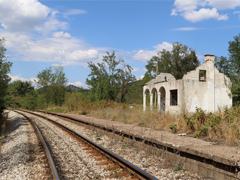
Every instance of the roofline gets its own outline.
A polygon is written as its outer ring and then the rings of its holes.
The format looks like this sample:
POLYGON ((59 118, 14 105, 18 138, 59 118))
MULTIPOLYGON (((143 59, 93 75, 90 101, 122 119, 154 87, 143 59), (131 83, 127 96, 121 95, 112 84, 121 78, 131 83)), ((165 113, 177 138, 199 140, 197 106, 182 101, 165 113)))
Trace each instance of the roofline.
POLYGON ((206 54, 203 56, 215 56, 211 54, 210 54, 206 54))

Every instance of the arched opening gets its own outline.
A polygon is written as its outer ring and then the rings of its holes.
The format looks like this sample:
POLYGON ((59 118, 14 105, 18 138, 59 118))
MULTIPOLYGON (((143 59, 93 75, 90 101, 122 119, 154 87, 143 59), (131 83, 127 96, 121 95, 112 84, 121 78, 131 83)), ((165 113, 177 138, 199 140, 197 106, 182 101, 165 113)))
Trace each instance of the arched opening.
POLYGON ((160 98, 160 109, 161 111, 165 111, 166 103, 166 92, 164 87, 161 87, 159 91, 161 95, 160 98))
POLYGON ((146 101, 146 105, 149 106, 150 102, 150 93, 149 89, 146 89, 145 92, 146 101))
MULTIPOLYGON (((153 88, 151 92, 152 96, 152 100, 150 96, 150 101, 152 101, 153 108, 154 107, 158 106, 157 105, 157 89, 155 88, 153 88)), ((151 103, 150 104, 151 106, 151 103)))

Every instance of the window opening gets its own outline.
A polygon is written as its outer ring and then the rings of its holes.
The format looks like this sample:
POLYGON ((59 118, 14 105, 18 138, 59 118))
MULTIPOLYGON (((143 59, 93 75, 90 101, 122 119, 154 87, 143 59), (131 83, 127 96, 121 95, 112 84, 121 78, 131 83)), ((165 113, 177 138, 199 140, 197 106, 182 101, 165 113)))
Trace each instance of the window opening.
POLYGON ((206 70, 200 70, 199 73, 199 81, 206 81, 206 70))
POLYGON ((167 78, 165 76, 165 82, 167 82, 167 78))
POLYGON ((178 105, 178 98, 177 94, 178 90, 170 90, 170 104, 171 106, 175 106, 178 105))

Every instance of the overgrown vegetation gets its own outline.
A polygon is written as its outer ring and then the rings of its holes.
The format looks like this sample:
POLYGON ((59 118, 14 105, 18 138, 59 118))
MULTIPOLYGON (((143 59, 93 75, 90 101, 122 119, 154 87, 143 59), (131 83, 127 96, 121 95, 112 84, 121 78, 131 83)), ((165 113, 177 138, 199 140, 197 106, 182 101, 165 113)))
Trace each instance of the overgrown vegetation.
POLYGON ((8 74, 9 72, 10 74, 10 69, 12 65, 12 63, 8 61, 6 55, 5 57, 6 49, 4 46, 5 39, 3 38, 1 39, 0 37, 0 110, 2 110, 5 106, 5 96, 7 91, 8 85, 11 79, 8 74))
MULTIPOLYGON (((38 108, 48 111, 62 112, 66 113, 68 112, 85 115, 127 123, 134 124, 155 129, 161 129, 172 130, 172 132, 185 133, 197 138, 219 138, 235 142, 240 138, 240 121, 239 117, 240 111, 240 50, 240 34, 234 37, 234 40, 229 42, 229 57, 216 57, 215 62, 216 67, 230 78, 232 83, 229 87, 232 93, 234 106, 231 108, 220 109, 215 113, 207 113, 200 108, 196 108, 196 112, 191 114, 186 112, 176 115, 171 115, 170 113, 158 112, 154 108, 153 111, 148 110, 145 112, 142 111, 142 85, 143 85, 160 73, 171 73, 176 79, 180 79, 187 72, 196 68, 199 64, 195 51, 180 43, 174 43, 172 51, 163 50, 159 52, 157 56, 153 56, 147 63, 145 67, 147 70, 142 80, 137 80, 132 74, 133 68, 125 63, 124 59, 116 57, 115 52, 108 53, 103 57, 102 62, 97 63, 89 62, 88 65, 91 71, 86 82, 92 91, 84 91, 80 88, 79 90, 74 92, 66 88, 67 80, 63 67, 61 65, 47 68, 37 74, 38 79, 36 82, 38 86, 38 91, 33 87, 31 82, 16 81, 7 86, 10 79, 7 75, 11 67, 11 63, 7 62, 4 54, 6 50, 3 46, 4 40, 0 40, 1 55, 0 58, 1 63, 0 70, 1 74, 0 79, 3 83, 2 89, 0 97, 1 106, 17 108, 34 109, 38 108), (129 108, 129 104, 134 104, 133 109, 129 108), (155 70, 158 66, 158 71, 155 70)), ((146 98, 148 104, 150 98, 146 98)))

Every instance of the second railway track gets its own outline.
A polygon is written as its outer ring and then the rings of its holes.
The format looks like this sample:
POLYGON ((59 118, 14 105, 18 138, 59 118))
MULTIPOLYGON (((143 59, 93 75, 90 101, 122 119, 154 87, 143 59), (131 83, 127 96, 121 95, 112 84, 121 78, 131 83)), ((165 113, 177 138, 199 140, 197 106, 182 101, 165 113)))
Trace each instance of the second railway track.
POLYGON ((115 154, 90 140, 71 129, 57 122, 38 114, 33 114, 35 113, 25 111, 24 114, 31 113, 31 117, 40 127, 44 135, 50 140, 47 140, 53 152, 53 156, 55 156, 56 165, 59 170, 60 178, 63 179, 107 179, 111 178, 136 179, 158 179, 115 154), (45 118, 52 123, 49 123, 41 118, 45 118), (36 116, 42 117, 36 120, 36 116), (67 133, 64 131, 68 131, 67 133))

